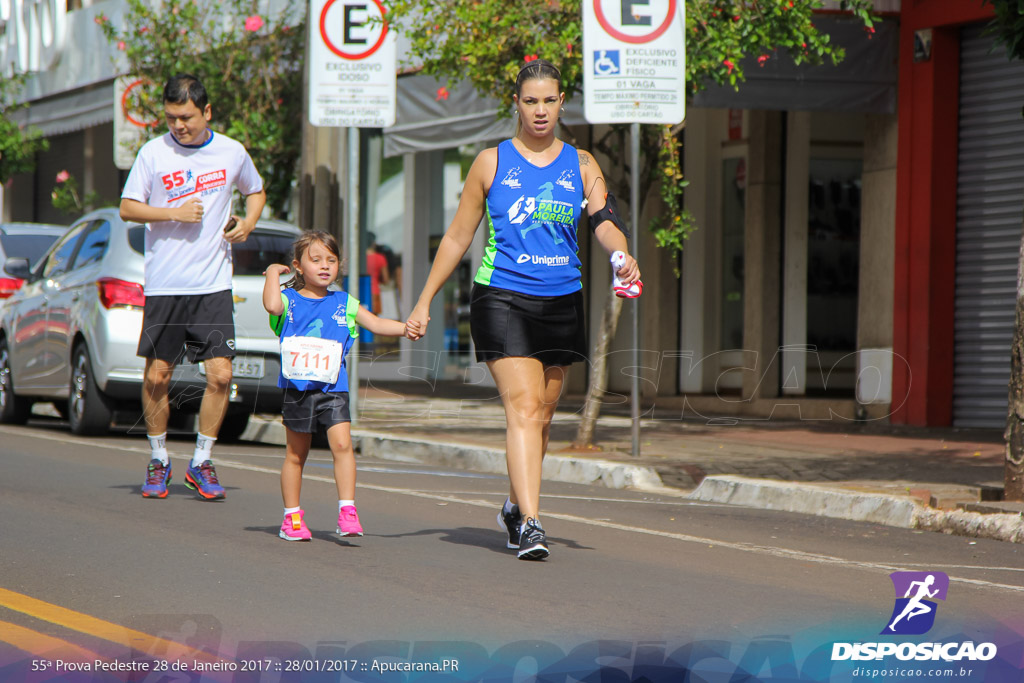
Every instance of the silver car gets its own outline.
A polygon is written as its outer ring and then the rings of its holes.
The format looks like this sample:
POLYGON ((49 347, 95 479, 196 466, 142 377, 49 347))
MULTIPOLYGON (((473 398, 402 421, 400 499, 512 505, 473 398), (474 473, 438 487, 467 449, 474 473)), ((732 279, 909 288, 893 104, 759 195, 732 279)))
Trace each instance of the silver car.
MULTIPOLYGON (((76 434, 103 434, 109 429, 116 410, 139 415, 144 359, 135 355, 142 325, 144 297, 144 225, 124 222, 114 207, 85 214, 30 270, 28 259, 7 259, 6 268, 27 282, 0 307, 0 423, 25 423, 33 402, 53 402, 76 434)), ((291 263, 291 245, 302 230, 281 221, 261 220, 246 242, 233 246, 236 351, 229 409, 219 436, 224 441, 238 439, 253 412, 278 412, 282 394, 277 385, 280 363, 278 340, 269 327, 262 301, 263 271, 271 263, 291 263)), ((203 363, 177 365, 170 390, 172 416, 196 413, 206 384, 203 363)))
POLYGON ((7 299, 22 286, 24 280, 6 272, 3 265, 7 258, 21 257, 27 259, 29 263, 35 263, 59 237, 67 231, 68 227, 50 224, 19 222, 21 223, 0 223, 0 299, 7 299))

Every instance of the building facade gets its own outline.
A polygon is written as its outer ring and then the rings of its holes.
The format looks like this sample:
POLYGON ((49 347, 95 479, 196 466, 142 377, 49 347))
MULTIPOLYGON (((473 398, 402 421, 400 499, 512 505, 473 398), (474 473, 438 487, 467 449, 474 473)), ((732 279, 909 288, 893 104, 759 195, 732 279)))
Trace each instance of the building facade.
MULTIPOLYGON (((627 401, 632 377, 639 373, 645 404, 680 416, 735 419, 884 420, 905 424, 998 427, 1004 422, 1022 214, 1024 66, 1008 60, 983 31, 992 11, 979 0, 877 0, 883 18, 874 32, 827 12, 815 23, 846 49, 848 58, 839 66, 793 67, 781 59, 747 67, 748 81, 738 90, 709 88, 688 105, 684 142, 687 207, 698 222, 679 263, 673 263, 643 234, 638 255, 646 287, 640 305, 640 368, 633 367, 631 329, 624 315, 609 357, 611 400, 627 401)), ((480 100, 468 87, 455 87, 438 97, 438 84, 424 75, 399 76, 397 125, 389 129, 360 131, 358 172, 360 244, 373 240, 388 257, 391 275, 382 292, 382 314, 400 318, 409 311, 430 267, 433 252, 454 212, 468 166, 478 150, 512 134, 512 120, 495 115, 509 103, 480 100)), ((116 201, 127 172, 113 165, 114 81, 121 71, 95 20, 100 13, 117 22, 124 9, 121 0, 57 4, 22 0, 21 5, 63 6, 63 31, 37 34, 46 58, 28 85, 26 122, 40 127, 52 142, 33 173, 18 177, 4 191, 0 219, 68 222, 49 205, 53 179, 63 169, 78 177, 83 187, 116 201)), ((422 342, 366 340, 359 377, 375 381, 490 383, 486 369, 472 361, 468 324, 468 290, 484 249, 484 230, 430 312, 436 331, 422 342)), ((343 235, 349 155, 347 131, 306 126, 289 221, 343 235)), ((583 229, 580 244, 592 339, 596 335, 611 276, 605 257, 583 229)), ((570 103, 566 117, 576 145, 590 149, 602 130, 585 124, 578 103, 570 103)), ((8 56, 19 41, 8 22, 2 41, 8 56)), ((585 390, 585 371, 572 374, 570 391, 585 390)), ((641 225, 659 208, 650 201, 641 225)), ((619 161, 599 158, 608 173, 619 161)))

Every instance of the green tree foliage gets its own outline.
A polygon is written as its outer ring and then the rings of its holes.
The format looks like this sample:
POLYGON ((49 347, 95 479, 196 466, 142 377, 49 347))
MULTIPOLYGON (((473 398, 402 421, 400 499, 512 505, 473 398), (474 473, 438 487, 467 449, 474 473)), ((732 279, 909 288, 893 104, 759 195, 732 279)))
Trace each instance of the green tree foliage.
MULTIPOLYGON (((394 0, 389 3, 393 23, 410 39, 413 61, 422 64, 423 71, 447 82, 447 88, 465 80, 480 94, 509 102, 514 80, 526 57, 546 58, 560 68, 567 97, 580 93, 583 81, 581 0, 449 0, 427 3, 416 0, 394 0)), ((814 27, 814 12, 824 6, 823 0, 686 0, 686 83, 691 95, 711 83, 739 86, 745 78, 743 59, 753 56, 762 67, 769 60, 786 58, 798 63, 840 62, 844 52, 814 27)), ((656 178, 661 184, 661 196, 666 205, 664 215, 652 225, 657 242, 677 254, 693 225, 682 206, 682 178, 677 137, 680 131, 669 127, 646 126, 642 148, 645 161, 640 186, 645 192, 656 178)), ((873 34, 872 0, 842 0, 839 6, 873 34)), ((626 159, 621 126, 615 126, 606 138, 596 141, 593 148, 617 159, 626 159)), ((628 196, 620 186, 613 190, 621 196, 628 196)))
POLYGON ((304 3, 290 0, 275 17, 261 15, 258 9, 266 4, 252 0, 224 0, 218 3, 189 0, 127 0, 124 26, 115 26, 104 15, 97 19, 108 39, 126 56, 129 74, 147 79, 153 87, 133 89, 127 108, 138 121, 155 121, 154 134, 167 131, 162 113, 161 88, 168 77, 178 73, 191 73, 199 77, 207 89, 213 113, 212 127, 240 141, 247 149, 264 179, 271 211, 281 216, 289 196, 302 146, 297 142, 302 125, 302 82, 303 52, 306 34, 304 3))
POLYGON ((995 18, 989 28, 989 32, 994 34, 996 41, 1004 45, 1009 59, 1024 59, 1024 0, 984 0, 985 4, 991 5, 995 14, 995 18))
POLYGON ((19 102, 17 98, 21 91, 25 78, 25 73, 0 77, 0 184, 4 184, 16 174, 33 170, 35 166, 36 154, 48 149, 48 143, 39 130, 31 127, 25 128, 14 121, 11 117, 18 110, 27 107, 27 103, 19 102))

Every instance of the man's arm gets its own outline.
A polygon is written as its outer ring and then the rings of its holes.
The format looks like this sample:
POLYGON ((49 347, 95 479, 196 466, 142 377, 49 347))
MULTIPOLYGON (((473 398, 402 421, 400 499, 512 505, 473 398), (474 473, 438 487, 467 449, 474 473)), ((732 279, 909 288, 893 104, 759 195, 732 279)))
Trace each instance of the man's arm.
POLYGON ((128 222, 145 223, 167 221, 175 221, 185 223, 200 223, 203 216, 203 206, 200 198, 194 197, 179 207, 154 207, 139 201, 125 198, 120 201, 120 215, 121 219, 128 222))

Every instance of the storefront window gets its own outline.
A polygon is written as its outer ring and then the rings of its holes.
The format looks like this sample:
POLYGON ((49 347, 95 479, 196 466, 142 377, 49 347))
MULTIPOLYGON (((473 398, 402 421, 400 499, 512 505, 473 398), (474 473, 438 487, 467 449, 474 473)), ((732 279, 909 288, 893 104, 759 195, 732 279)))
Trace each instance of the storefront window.
POLYGON ((724 159, 723 163, 721 259, 720 348, 724 353, 720 358, 722 371, 717 381, 716 391, 727 393, 739 392, 742 387, 742 373, 738 369, 742 364, 743 335, 744 331, 744 261, 746 166, 745 157, 724 159))
MULTIPOLYGON (((359 270, 369 281, 370 290, 369 307, 377 314, 385 318, 404 319, 401 309, 401 281, 403 233, 403 219, 405 207, 405 176, 402 156, 383 158, 380 135, 369 137, 363 146, 366 161, 364 171, 367 182, 363 202, 365 208, 361 243, 366 247, 359 270)), ((377 358, 388 356, 398 360, 399 338, 379 337, 365 331, 360 335, 361 351, 377 358)))
MULTIPOLYGON (((444 313, 444 349, 447 354, 447 364, 449 368, 465 368, 472 362, 469 316, 470 296, 475 270, 468 252, 443 288, 444 313)), ((444 181, 443 186, 445 230, 454 217, 468 170, 476 156, 476 147, 446 149, 444 156, 444 181)), ((433 252, 442 235, 434 235, 431 239, 433 252)))
POLYGON ((853 395, 852 371, 856 368, 857 326, 861 209, 861 179, 862 161, 855 159, 833 159, 811 158, 809 165, 808 257, 807 268, 807 344, 816 350, 822 369, 807 367, 807 394, 840 396, 853 395))

